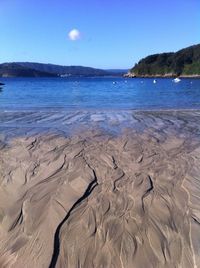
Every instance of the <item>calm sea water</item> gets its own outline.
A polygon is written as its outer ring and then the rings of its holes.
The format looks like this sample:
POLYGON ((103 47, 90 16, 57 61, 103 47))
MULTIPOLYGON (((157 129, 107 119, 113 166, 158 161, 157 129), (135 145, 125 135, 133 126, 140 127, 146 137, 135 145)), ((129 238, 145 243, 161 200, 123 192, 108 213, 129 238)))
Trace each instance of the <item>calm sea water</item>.
POLYGON ((153 79, 144 79, 140 78, 136 79, 114 78, 3 78, 0 80, 6 84, 0 94, 0 109, 3 110, 50 110, 89 109, 137 109, 141 110, 152 109, 196 109, 200 108, 200 79, 182 79, 180 83, 175 83, 170 79, 158 79, 156 84, 153 83, 153 79))

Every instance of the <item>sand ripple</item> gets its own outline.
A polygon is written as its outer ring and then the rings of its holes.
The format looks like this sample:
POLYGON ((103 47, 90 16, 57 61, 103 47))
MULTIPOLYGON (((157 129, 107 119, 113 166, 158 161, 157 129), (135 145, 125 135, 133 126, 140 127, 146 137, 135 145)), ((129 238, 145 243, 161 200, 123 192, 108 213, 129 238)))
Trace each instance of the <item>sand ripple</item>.
POLYGON ((183 114, 179 117, 169 114, 140 113, 134 116, 141 128, 125 130, 123 134, 115 136, 97 131, 91 130, 67 137, 56 134, 38 134, 13 138, 7 143, 1 141, 0 171, 0 267, 34 267, 68 267, 72 268, 105 267, 129 268, 136 267, 181 267, 186 268, 200 266, 200 143, 198 126, 200 122, 192 117, 183 114))

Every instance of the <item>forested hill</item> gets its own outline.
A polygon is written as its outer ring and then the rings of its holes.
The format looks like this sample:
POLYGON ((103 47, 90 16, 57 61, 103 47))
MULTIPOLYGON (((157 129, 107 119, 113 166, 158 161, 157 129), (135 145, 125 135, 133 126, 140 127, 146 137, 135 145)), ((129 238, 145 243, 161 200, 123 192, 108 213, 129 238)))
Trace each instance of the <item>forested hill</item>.
POLYGON ((14 63, 3 63, 5 64, 0 64, 0 77, 57 77, 57 75, 55 74, 50 73, 43 71, 41 71, 33 69, 26 67, 24 67, 18 64, 14 63))
POLYGON ((178 51, 179 52, 172 53, 174 52, 158 54, 151 55, 141 60, 130 70, 129 75, 133 77, 147 76, 170 76, 168 77, 177 76, 200 76, 200 44, 191 46, 178 51))
POLYGON ((106 70, 88 67, 80 66, 64 66, 52 64, 48 64, 28 62, 15 62, 11 63, 6 63, 0 64, 0 77, 66 77, 75 76, 82 77, 109 76, 121 76, 127 72, 126 70, 106 70))
POLYGON ((104 70, 90 67, 80 66, 66 66, 51 64, 38 63, 28 62, 18 62, 16 63, 24 67, 33 69, 39 71, 55 74, 56 74, 59 76, 102 76, 111 75, 111 73, 104 70))

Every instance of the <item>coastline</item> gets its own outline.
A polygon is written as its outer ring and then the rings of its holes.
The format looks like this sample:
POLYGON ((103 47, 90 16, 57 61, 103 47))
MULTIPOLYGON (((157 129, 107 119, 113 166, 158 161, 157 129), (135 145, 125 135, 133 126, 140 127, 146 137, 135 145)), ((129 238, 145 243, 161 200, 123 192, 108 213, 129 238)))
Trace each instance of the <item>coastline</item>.
POLYGON ((182 118, 184 125, 184 117, 188 118, 189 116, 191 122, 187 121, 188 126, 194 123, 197 128, 196 120, 198 123, 200 116, 200 109, 179 109, 148 109, 144 110, 135 109, 137 110, 123 109, 104 109, 100 110, 92 109, 82 109, 78 110, 74 109, 70 110, 51 110, 53 111, 45 110, 26 110, 22 111, 18 110, 14 111, 10 110, 0 111, 0 132, 5 135, 5 137, 25 136, 40 133, 45 133, 52 132, 63 133, 63 135, 71 135, 87 130, 96 130, 104 132, 112 133, 119 136, 125 129, 135 130, 147 128, 145 121, 148 120, 152 121, 152 116, 154 119, 154 128, 159 130, 160 116, 164 123, 167 122, 168 118, 171 118, 172 122, 177 120, 177 118, 182 118), (141 117, 146 120, 141 121, 141 117))
POLYGON ((1 46, 0 81, 0 268, 200 268, 200 46, 198 42, 200 1, 116 1, 28 1, 22 0, 2 1, 0 12, 1 46))
POLYGON ((129 78, 174 78, 178 77, 181 78, 185 78, 200 79, 200 75, 199 74, 191 75, 182 75, 168 74, 162 75, 158 74, 152 75, 144 74, 146 75, 137 75, 133 73, 128 73, 124 75, 124 77, 129 78))
POLYGON ((90 267, 92 262, 93 267, 151 267, 180 265, 184 268, 192 268, 200 262, 198 242, 200 238, 198 230, 199 226, 200 186, 199 174, 200 158, 200 110, 178 111, 164 111, 129 111, 128 118, 122 111, 111 113, 107 111, 102 114, 97 113, 83 114, 83 112, 65 117, 41 117, 41 123, 38 114, 31 114, 13 122, 11 117, 5 118, 10 124, 0 125, 0 202, 0 237, 2 242, 0 246, 0 265, 6 263, 12 267, 21 268, 25 262, 31 262, 32 267, 70 267, 75 268, 79 265, 85 268, 90 267), (22 132, 17 132, 26 118, 27 121, 22 132), (39 122, 46 128, 44 133, 38 126, 39 122), (3 139, 2 133, 8 135, 12 133, 9 139, 3 139), (77 124, 77 129, 72 128, 77 124), (71 128, 71 133, 67 132, 71 128))

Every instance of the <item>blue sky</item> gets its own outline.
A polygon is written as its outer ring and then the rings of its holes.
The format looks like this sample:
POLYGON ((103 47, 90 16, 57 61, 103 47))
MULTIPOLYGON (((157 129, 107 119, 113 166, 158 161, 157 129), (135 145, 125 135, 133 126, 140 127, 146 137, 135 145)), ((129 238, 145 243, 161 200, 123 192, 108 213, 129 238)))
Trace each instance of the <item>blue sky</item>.
POLYGON ((21 61, 29 61, 60 64, 65 65, 81 65, 102 68, 130 68, 141 58, 153 53, 173 51, 195 44, 200 43, 200 0, 194 0, 116 0, 16 0, 0 0, 0 62, 21 61), (77 29, 80 33, 80 37, 76 40, 70 40, 68 34, 73 29, 77 29))

